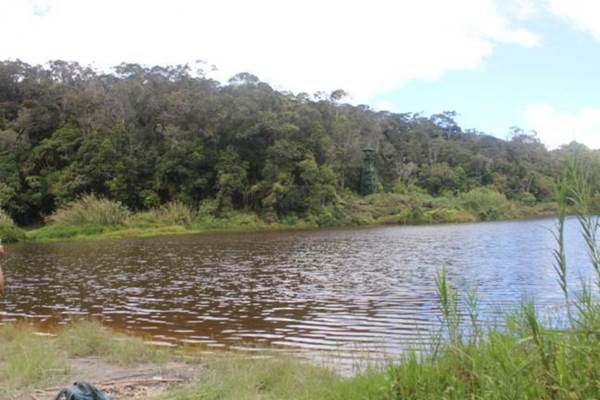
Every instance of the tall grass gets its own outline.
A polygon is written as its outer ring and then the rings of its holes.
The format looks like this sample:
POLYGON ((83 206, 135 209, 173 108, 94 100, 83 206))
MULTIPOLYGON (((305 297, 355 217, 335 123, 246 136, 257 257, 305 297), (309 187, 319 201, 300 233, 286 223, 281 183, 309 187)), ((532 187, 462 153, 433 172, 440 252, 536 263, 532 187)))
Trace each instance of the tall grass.
POLYGON ((30 330, 15 326, 0 326, 0 396, 25 388, 37 385, 45 385, 52 384, 57 380, 64 378, 69 371, 68 363, 64 354, 54 343, 49 343, 46 338, 34 336, 30 330))
POLYGON ((123 224, 131 214, 129 210, 121 203, 98 197, 93 194, 88 194, 75 201, 68 203, 59 209, 48 218, 49 221, 58 225, 90 225, 111 226, 123 224))
POLYGON ((382 399, 382 389, 386 383, 386 376, 380 373, 368 373, 352 379, 345 379, 326 369, 301 363, 294 359, 278 358, 255 360, 247 360, 231 357, 232 358, 212 359, 194 384, 151 398, 157 400, 280 400, 284 399, 305 400, 355 400, 382 399))

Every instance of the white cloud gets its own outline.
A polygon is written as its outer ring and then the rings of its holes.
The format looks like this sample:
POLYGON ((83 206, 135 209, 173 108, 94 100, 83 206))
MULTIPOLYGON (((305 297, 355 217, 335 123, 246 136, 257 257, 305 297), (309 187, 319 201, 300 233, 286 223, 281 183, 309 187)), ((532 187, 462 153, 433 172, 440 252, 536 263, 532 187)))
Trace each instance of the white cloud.
POLYGON ((428 0, 400 1, 378 0, 293 0, 221 0, 217 1, 157 0, 31 0, 1 0, 0 5, 0 36, 7 39, 0 41, 0 59, 20 58, 28 62, 42 63, 50 59, 68 59, 105 67, 125 61, 149 64, 175 64, 200 59, 219 66, 219 78, 227 78, 238 72, 249 71, 280 88, 310 92, 343 88, 350 92, 356 101, 366 101, 377 93, 393 90, 414 79, 436 79, 448 71, 474 68, 500 44, 535 46, 539 39, 533 32, 512 26, 507 16, 500 12, 494 0, 458 0, 450 1, 428 0))
POLYGON ((531 19, 539 15, 542 10, 540 0, 503 0, 498 3, 501 11, 511 18, 515 18, 522 21, 531 19))
POLYGON ((597 0, 548 0, 548 9, 554 14, 567 20, 579 30, 590 32, 597 40, 600 40, 600 2, 597 0))
POLYGON ((587 107, 582 109, 575 113, 562 112, 554 109, 551 105, 544 104, 529 105, 524 115, 528 129, 536 130, 542 142, 552 149, 568 143, 574 140, 584 144, 593 149, 600 149, 600 108, 595 108, 587 107))

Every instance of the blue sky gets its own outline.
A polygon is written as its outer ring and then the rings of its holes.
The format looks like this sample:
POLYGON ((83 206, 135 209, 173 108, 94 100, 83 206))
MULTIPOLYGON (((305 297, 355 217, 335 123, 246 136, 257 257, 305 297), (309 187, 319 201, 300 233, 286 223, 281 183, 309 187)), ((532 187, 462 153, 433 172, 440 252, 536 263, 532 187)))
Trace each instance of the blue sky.
POLYGON ((197 59, 217 68, 210 76, 223 82, 238 72, 251 72, 278 89, 312 93, 343 88, 351 94, 350 101, 399 112, 423 112, 430 114, 448 110, 458 111, 460 124, 505 138, 510 125, 537 131, 540 139, 551 149, 575 139, 595 149, 600 146, 600 0, 230 0, 0 0, 0 36, 9 39, 0 41, 0 59, 16 59, 41 64, 53 59, 76 61, 104 71, 124 61, 149 65, 195 63, 197 59))
MULTIPOLYGON (((537 126, 525 116, 529 105, 544 104, 566 113, 575 114, 586 107, 600 109, 600 43, 592 35, 577 29, 557 17, 546 15, 529 24, 530 29, 539 34, 542 39, 537 46, 530 48, 514 45, 501 45, 476 68, 459 71, 450 71, 437 80, 431 81, 420 79, 409 82, 402 88, 377 95, 370 102, 375 105, 400 110, 423 111, 426 115, 445 110, 455 110, 460 114, 459 121, 464 128, 473 128, 505 138, 509 127, 515 125, 527 129, 542 129, 544 125, 537 126)), ((572 132, 564 131, 564 140, 551 139, 552 144, 562 143, 571 138, 572 132)), ((597 145, 598 141, 592 138, 585 140, 591 145, 597 145)))

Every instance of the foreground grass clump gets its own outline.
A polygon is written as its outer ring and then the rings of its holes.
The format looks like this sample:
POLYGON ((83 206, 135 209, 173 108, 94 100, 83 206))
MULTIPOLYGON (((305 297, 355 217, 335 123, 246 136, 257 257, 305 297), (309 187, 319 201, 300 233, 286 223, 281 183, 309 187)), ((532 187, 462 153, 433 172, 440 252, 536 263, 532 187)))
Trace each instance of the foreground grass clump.
POLYGON ((143 364, 158 365, 165 369, 164 361, 175 360, 198 364, 200 371, 197 380, 174 388, 157 398, 167 400, 200 399, 206 400, 249 399, 334 399, 338 400, 379 399, 385 386, 387 378, 383 373, 366 374, 350 379, 345 379, 327 369, 278 356, 272 358, 250 359, 239 353, 201 354, 192 350, 159 348, 144 343, 141 339, 129 337, 115 332, 95 321, 82 320, 68 325, 54 336, 37 336, 32 326, 24 325, 0 326, 0 398, 23 398, 30 390, 66 385, 71 372, 69 367, 71 359, 86 357, 100 358, 108 363, 122 366, 143 364))
POLYGON ((57 339, 59 345, 68 355, 73 357, 100 356, 105 358, 110 362, 121 365, 127 365, 139 363, 160 363, 165 362, 168 358, 168 353, 164 350, 145 344, 142 339, 119 334, 105 327, 96 321, 83 320, 67 326, 60 334, 57 339))
POLYGON ((196 382, 152 399, 159 400, 235 400, 239 399, 252 400, 269 400, 286 399, 309 400, 347 400, 380 399, 387 380, 386 375, 379 373, 367 374, 347 380, 326 369, 283 358, 248 360, 230 358, 228 359, 214 359, 196 382))
MULTIPOLYGON (((600 346, 600 338, 590 332, 599 332, 600 310, 595 309, 567 329, 542 323, 532 303, 526 303, 519 312, 507 318, 505 327, 488 329, 483 333, 476 334, 471 330, 469 337, 459 335, 425 355, 414 352, 405 355, 401 361, 390 369, 391 384, 386 395, 388 399, 566 399, 586 399, 597 398, 600 388, 600 355, 597 350, 600 346)), ((469 330, 461 324, 457 324, 455 332, 469 330)))
POLYGON ((36 334, 34 327, 27 325, 10 325, 0 326, 0 394, 9 393, 17 394, 28 389, 62 385, 70 372, 69 359, 81 357, 100 357, 110 363, 123 366, 145 363, 161 364, 168 360, 177 358, 180 354, 145 344, 142 339, 131 337, 114 332, 95 321, 79 321, 69 325, 57 333, 56 337, 36 334))
POLYGON ((50 384, 65 377, 69 370, 65 354, 59 347, 56 342, 50 341, 46 338, 33 335, 33 330, 24 327, 14 326, 0 326, 0 393, 9 393, 23 388, 50 384))

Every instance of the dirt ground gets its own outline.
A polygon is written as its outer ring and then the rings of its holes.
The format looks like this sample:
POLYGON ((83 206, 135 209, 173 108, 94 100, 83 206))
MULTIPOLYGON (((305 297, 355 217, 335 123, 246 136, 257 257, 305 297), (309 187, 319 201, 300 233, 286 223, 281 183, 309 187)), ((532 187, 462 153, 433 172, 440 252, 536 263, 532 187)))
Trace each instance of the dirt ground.
POLYGON ((73 373, 60 385, 42 390, 37 390, 29 394, 30 400, 53 400, 61 389, 78 381, 84 381, 92 384, 109 395, 115 400, 122 400, 142 398, 160 393, 171 386, 187 382, 195 378, 201 371, 201 366, 194 364, 188 364, 181 362, 169 362, 165 364, 143 364, 135 366, 121 366, 109 363, 101 358, 91 357, 70 359, 70 369, 73 373))

